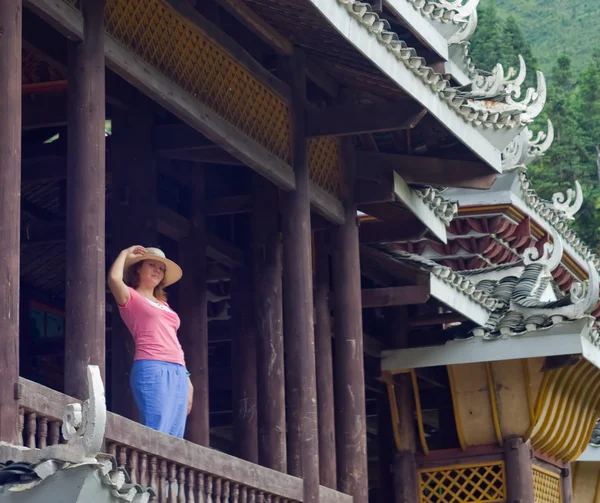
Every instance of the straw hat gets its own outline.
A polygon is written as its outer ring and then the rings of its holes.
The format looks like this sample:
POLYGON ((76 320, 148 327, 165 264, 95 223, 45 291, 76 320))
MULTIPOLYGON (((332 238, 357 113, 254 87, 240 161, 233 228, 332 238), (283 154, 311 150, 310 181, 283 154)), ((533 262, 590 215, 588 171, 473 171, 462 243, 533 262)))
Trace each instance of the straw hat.
POLYGON ((155 260, 164 263, 166 267, 163 283, 165 287, 173 284, 180 280, 182 276, 182 271, 181 267, 171 260, 167 259, 163 251, 157 248, 149 247, 151 248, 146 248, 147 253, 126 261, 125 270, 129 269, 133 264, 146 260, 155 260))

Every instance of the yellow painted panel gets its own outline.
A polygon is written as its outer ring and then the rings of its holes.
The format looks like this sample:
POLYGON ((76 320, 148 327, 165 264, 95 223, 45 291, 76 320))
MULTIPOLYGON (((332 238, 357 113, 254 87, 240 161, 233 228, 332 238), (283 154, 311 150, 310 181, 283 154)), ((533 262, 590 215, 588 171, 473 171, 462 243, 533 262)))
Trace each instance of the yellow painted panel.
POLYGON ((577 503, 600 503, 597 492, 598 482, 600 478, 600 462, 577 462, 573 471, 574 475, 573 484, 573 501, 577 503))
POLYGON ((485 363, 476 363, 448 366, 453 377, 452 381, 456 412, 459 416, 457 423, 460 423, 465 444, 469 446, 491 444, 496 443, 497 439, 490 400, 490 392, 488 384, 488 377, 485 363))
POLYGON ((525 359, 529 380, 529 385, 533 404, 535 404, 537 400, 539 392, 541 388, 542 381, 544 374, 541 370, 544 362, 544 357, 538 358, 525 359))
POLYGON ((514 435, 522 437, 527 431, 531 423, 530 412, 525 371, 524 366, 521 360, 509 360, 491 363, 492 371, 496 392, 498 408, 498 414, 501 431, 503 438, 514 435))

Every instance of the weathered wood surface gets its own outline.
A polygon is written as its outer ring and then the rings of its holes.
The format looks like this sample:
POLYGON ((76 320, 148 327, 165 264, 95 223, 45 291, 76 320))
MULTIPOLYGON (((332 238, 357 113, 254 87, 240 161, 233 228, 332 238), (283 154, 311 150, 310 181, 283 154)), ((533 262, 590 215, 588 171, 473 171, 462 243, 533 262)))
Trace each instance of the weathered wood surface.
POLYGON ((344 169, 342 191, 345 216, 345 223, 337 228, 334 235, 333 288, 335 323, 335 345, 336 367, 335 371, 338 489, 353 496, 355 503, 366 503, 368 499, 368 487, 366 437, 366 417, 364 371, 359 246, 356 204, 353 199, 353 190, 355 179, 354 149, 349 137, 341 140, 344 169))
POLYGON ((334 389, 331 316, 329 305, 330 281, 329 246, 327 234, 320 232, 315 234, 315 277, 314 294, 315 316, 315 338, 318 415, 319 458, 320 484, 335 489, 337 485, 337 471, 335 432, 335 412, 334 389))
MULTIPOLYGON (((208 481, 207 477, 212 477, 212 480, 227 481, 250 488, 262 493, 297 502, 303 502, 303 484, 301 479, 269 469, 199 445, 161 433, 122 417, 109 412, 107 419, 106 441, 115 455, 119 455, 121 446, 128 448, 129 452, 136 451, 137 460, 153 461, 157 465, 152 472, 156 482, 158 478, 160 465, 168 461, 180 468, 192 469, 204 475, 203 484, 208 481)), ((67 405, 78 400, 20 377, 19 382, 22 388, 22 398, 18 404, 25 410, 26 415, 35 411, 37 418, 46 418, 49 424, 60 421, 67 405)), ((323 503, 352 503, 351 497, 325 487, 320 487, 320 498, 323 503)), ((140 480, 142 484, 146 483, 157 487, 156 483, 152 484, 148 481, 140 480)), ((33 440, 35 444, 35 432, 32 432, 33 440)), ((186 502, 194 501, 188 498, 186 502)))
POLYGON ((105 309, 106 287, 105 254, 105 73, 104 46, 104 0, 85 0, 81 3, 84 22, 84 41, 73 43, 69 49, 69 109, 67 183, 66 290, 66 313, 65 368, 69 369, 65 378, 65 391, 76 397, 87 397, 87 365, 94 364, 99 366, 104 377, 105 359, 105 309))
POLYGON ((362 308, 368 308, 394 306, 401 306, 417 304, 422 304, 428 301, 430 296, 429 285, 417 285, 413 286, 408 286, 381 288, 366 289, 362 290, 362 308))
POLYGON ((236 453, 240 458, 254 463, 258 463, 257 384, 257 351, 256 330, 253 305, 253 291, 252 272, 249 267, 238 269, 232 272, 231 281, 231 307, 235 328, 235 333, 232 345, 233 377, 233 430, 236 453))
POLYGON ((519 501, 523 503, 534 503, 534 488, 532 466, 532 452, 531 447, 528 442, 524 442, 522 438, 512 438, 504 439, 504 456, 506 475, 507 501, 519 501))
MULTIPOLYGON (((112 38, 105 36, 106 64, 110 69, 172 113, 260 174, 284 190, 291 190, 295 187, 294 174, 292 168, 256 142, 246 136, 192 96, 180 88, 154 68, 143 62, 112 38)), ((81 39, 83 28, 81 17, 78 11, 63 3, 55 0, 25 0, 27 6, 37 13, 65 35, 74 40, 81 39)), ((341 203, 335 198, 311 182, 310 194, 312 206, 327 219, 337 224, 343 222, 343 213, 341 203)))
POLYGON ((259 462, 270 468, 283 472, 287 472, 285 389, 284 362, 282 287, 282 250, 279 221, 278 189, 269 182, 256 176, 254 181, 253 244, 254 280, 254 299, 257 345, 258 420, 259 436, 259 462))
POLYGON ((1 0, 0 5, 0 201, 0 276, 2 285, 0 294, 0 440, 14 442, 18 435, 18 406, 14 396, 14 388, 19 375, 19 341, 20 249, 21 163, 21 75, 22 5, 20 0, 1 0))
POLYGON ((288 353, 288 362, 292 359, 297 360, 297 382, 298 388, 295 392, 299 398, 299 422, 301 470, 304 487, 303 500, 307 503, 317 503, 319 499, 319 453, 318 430, 317 393, 315 350, 312 263, 312 244, 310 210, 310 196, 308 154, 308 143, 305 134, 304 106, 306 99, 306 82, 305 53, 296 49, 289 60, 289 73, 292 90, 292 163, 295 174, 296 189, 286 194, 286 211, 284 215, 284 253, 287 257, 283 276, 287 279, 284 290, 287 308, 284 315, 287 317, 285 339, 297 341, 298 353, 288 353))
POLYGON ((206 219, 204 214, 205 194, 204 169, 193 165, 189 167, 189 183, 193 193, 189 235, 179 243, 179 255, 184 273, 179 285, 179 306, 181 322, 179 333, 187 368, 191 374, 190 378, 194 388, 194 397, 192 410, 187 419, 185 438, 199 445, 210 446, 209 397, 208 334, 206 269, 207 245, 206 219))

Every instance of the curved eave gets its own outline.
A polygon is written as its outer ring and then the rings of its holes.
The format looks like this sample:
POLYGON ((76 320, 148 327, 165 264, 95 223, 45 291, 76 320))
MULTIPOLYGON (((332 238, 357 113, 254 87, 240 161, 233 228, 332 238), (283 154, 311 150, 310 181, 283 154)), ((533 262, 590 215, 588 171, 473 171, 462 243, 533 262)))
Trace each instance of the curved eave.
POLYGON ((353 46, 376 66, 380 71, 386 75, 400 88, 418 102, 447 129, 453 133, 456 137, 460 141, 497 172, 502 172, 500 151, 487 136, 497 135, 501 143, 505 143, 508 137, 514 137, 522 128, 514 128, 509 131, 489 131, 489 135, 485 135, 483 131, 467 123, 446 103, 440 99, 439 95, 429 88, 413 73, 396 59, 394 55, 383 46, 366 28, 350 15, 343 5, 336 0, 309 0, 314 7, 320 12, 331 26, 353 46))

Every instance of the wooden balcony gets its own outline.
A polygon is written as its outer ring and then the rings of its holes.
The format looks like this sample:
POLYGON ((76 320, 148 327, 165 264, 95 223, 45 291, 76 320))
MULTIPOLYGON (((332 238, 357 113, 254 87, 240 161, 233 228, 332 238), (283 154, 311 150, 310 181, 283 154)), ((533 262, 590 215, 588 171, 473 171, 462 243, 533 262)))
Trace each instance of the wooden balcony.
MULTIPOLYGON (((108 412, 105 439, 105 450, 116 458, 119 465, 127 469, 132 483, 152 487, 157 495, 154 501, 169 503, 290 503, 303 501, 303 481, 299 478, 281 473, 193 443, 161 433, 118 415, 108 412)), ((23 378, 19 378, 19 411, 23 445, 32 448, 41 448, 61 442, 60 435, 61 418, 67 405, 78 400, 23 378)), ((320 486, 320 503, 352 503, 352 497, 328 488, 320 486)))

